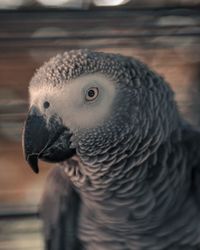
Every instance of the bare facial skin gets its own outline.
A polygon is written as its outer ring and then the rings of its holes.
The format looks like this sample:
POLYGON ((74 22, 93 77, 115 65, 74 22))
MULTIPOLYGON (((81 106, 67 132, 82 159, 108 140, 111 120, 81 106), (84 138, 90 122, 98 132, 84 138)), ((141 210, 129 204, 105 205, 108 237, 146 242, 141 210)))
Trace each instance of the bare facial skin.
MULTIPOLYGON (((42 87, 38 89, 33 86, 29 88, 30 94, 30 106, 35 105, 39 109, 41 113, 45 115, 47 119, 56 113, 62 120, 63 124, 73 130, 81 128, 92 128, 103 122, 108 116, 110 112, 112 105, 114 99, 116 94, 116 85, 110 80, 101 73, 96 73, 92 74, 79 77, 76 79, 72 80, 67 84, 60 86, 53 87, 52 85, 42 85, 42 87), (88 91, 92 91, 96 91, 94 98, 88 96, 88 91), (44 102, 48 103, 46 108, 44 102)), ((94 94, 93 92, 89 94, 94 94)))

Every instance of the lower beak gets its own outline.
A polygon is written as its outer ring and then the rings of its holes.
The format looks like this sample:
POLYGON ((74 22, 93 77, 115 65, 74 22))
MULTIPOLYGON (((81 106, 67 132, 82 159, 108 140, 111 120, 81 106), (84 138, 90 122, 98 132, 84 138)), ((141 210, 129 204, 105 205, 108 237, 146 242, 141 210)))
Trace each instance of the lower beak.
POLYGON ((70 139, 72 134, 70 133, 69 129, 63 126, 60 120, 53 117, 48 120, 48 125, 45 118, 36 107, 33 106, 29 111, 27 119, 24 126, 23 135, 23 149, 25 158, 35 173, 39 173, 38 160, 39 158, 45 161, 52 162, 58 162, 63 161, 75 154, 75 149, 70 148, 70 139))

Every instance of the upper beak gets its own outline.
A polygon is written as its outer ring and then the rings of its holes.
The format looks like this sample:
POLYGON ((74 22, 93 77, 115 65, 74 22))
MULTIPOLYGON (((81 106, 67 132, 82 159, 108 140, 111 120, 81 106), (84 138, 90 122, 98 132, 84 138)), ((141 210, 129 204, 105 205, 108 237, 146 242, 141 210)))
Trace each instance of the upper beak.
POLYGON ((69 133, 69 129, 65 128, 58 120, 53 117, 48 121, 48 127, 47 122, 45 118, 36 107, 33 106, 29 111, 25 124, 23 132, 23 137, 22 141, 25 158, 35 173, 39 173, 38 162, 38 158, 48 161, 53 162, 57 162, 65 160, 71 156, 75 153, 75 149, 70 149, 70 140, 71 134, 69 133))

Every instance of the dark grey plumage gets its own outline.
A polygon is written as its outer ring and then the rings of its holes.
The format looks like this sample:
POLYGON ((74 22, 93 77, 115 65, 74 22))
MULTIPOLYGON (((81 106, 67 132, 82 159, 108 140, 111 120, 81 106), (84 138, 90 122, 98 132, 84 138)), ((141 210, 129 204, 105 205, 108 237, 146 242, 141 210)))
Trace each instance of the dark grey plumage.
POLYGON ((37 71, 31 82, 30 88, 45 86, 62 86, 83 75, 93 74, 98 72, 104 75, 116 84, 117 93, 114 99, 110 115, 103 123, 91 128, 77 129, 72 128, 73 134, 71 139, 72 145, 76 150, 76 155, 71 159, 64 161, 49 177, 41 209, 44 220, 45 231, 49 249, 61 250, 68 249, 103 250, 178 250, 182 249, 195 250, 200 249, 200 182, 200 132, 193 129, 184 121, 177 110, 172 91, 166 82, 161 77, 137 60, 119 55, 102 53, 85 50, 67 52, 52 59, 37 71))

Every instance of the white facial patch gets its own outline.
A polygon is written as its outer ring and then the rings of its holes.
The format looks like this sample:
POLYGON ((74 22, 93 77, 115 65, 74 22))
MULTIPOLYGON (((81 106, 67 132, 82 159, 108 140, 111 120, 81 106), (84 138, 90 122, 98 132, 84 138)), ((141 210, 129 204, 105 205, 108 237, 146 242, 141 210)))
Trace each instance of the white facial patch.
POLYGON ((101 124, 104 122, 111 112, 112 104, 116 94, 116 87, 114 83, 102 74, 98 73, 82 76, 70 81, 71 82, 61 85, 63 86, 54 87, 49 84, 43 84, 41 88, 39 89, 33 86, 30 87, 30 104, 38 107, 41 113, 45 114, 47 118, 53 116, 51 115, 57 114, 62 120, 65 126, 69 127, 72 131, 81 128, 91 128, 101 124), (98 88, 98 96, 93 101, 88 101, 86 97, 87 91, 92 88, 98 88), (44 109, 44 103, 45 101, 50 103, 48 108, 44 109))

